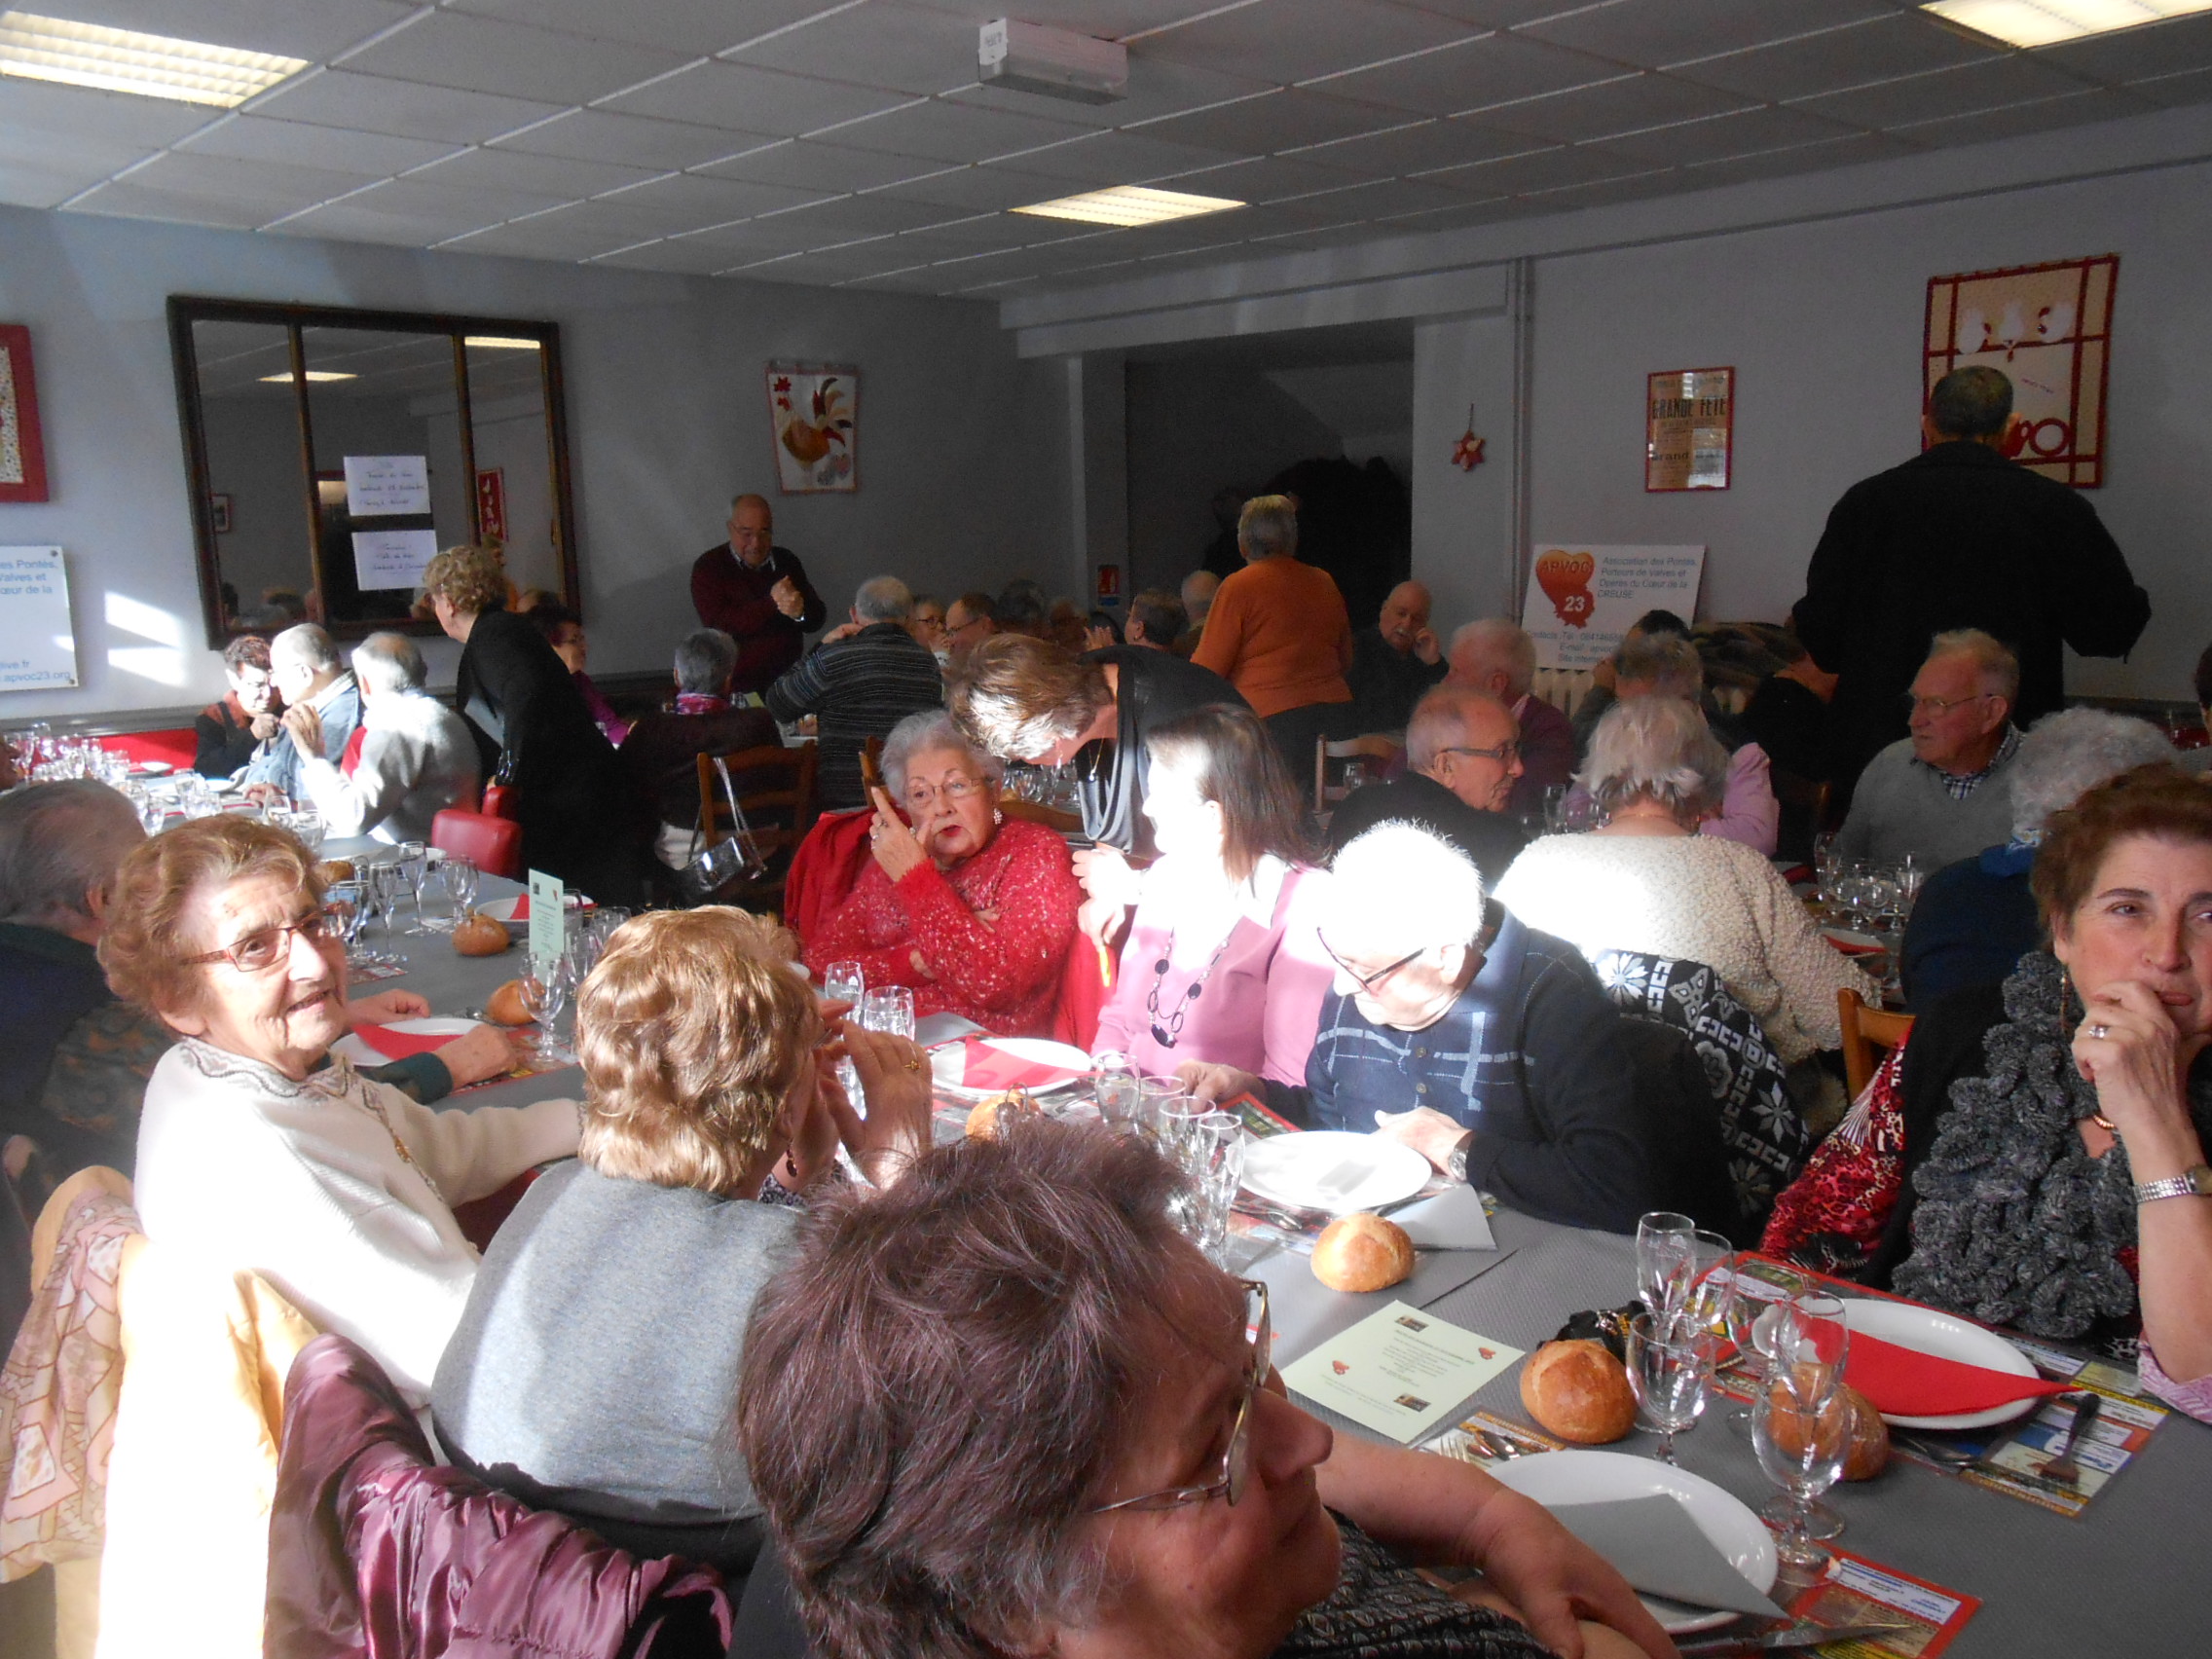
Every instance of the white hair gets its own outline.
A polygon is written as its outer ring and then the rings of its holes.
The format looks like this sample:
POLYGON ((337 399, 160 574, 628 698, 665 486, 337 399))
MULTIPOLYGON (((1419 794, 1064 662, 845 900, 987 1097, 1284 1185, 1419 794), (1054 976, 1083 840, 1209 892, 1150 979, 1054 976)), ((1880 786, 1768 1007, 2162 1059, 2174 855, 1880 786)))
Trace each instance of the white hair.
POLYGON ((1504 703, 1490 693, 1470 685, 1440 683, 1424 694, 1414 708, 1407 728, 1407 759, 1413 770, 1427 773, 1443 750, 1464 741, 1471 715, 1478 706, 1493 707, 1511 720, 1511 713, 1504 703))
POLYGON ((1527 693, 1532 684, 1536 654, 1533 638, 1507 618, 1486 618, 1464 624, 1453 634, 1449 654, 1452 670, 1465 680, 1479 680, 1491 673, 1502 669, 1507 675, 1507 692, 1517 698, 1527 693))
POLYGON ((2015 653, 1993 636, 1981 630, 1969 628, 1935 634, 1926 661, 1932 662, 1942 656, 1959 655, 1970 657, 1975 665, 1984 695, 2001 696, 2009 703, 2016 698, 2019 682, 2019 666, 2015 653))
POLYGON ((341 669, 342 662, 331 637, 323 628, 312 623, 300 623, 276 634, 270 645, 273 660, 281 657, 295 660, 319 675, 341 669))
POLYGON ((426 668, 418 647, 406 636, 382 631, 363 640, 352 651, 351 661, 356 680, 365 689, 375 694, 421 688, 426 681, 426 668))
POLYGON ((1640 796, 1651 798, 1683 817, 1699 814, 1718 802, 1724 793, 1729 757, 1696 706, 1677 697, 1647 695, 1626 699, 1606 711, 1594 731, 1583 768, 1575 780, 1600 807, 1608 811, 1640 796))
POLYGON ((879 575, 863 582, 857 591, 853 608, 856 617, 863 623, 904 621, 911 615, 912 598, 907 585, 895 576, 879 575))
POLYGON ((1474 941, 1483 931, 1486 898, 1481 872, 1469 859, 1427 828, 1404 821, 1385 821, 1355 836, 1334 859, 1323 898, 1324 935, 1337 949, 1356 941, 1380 952, 1402 953, 1474 941))
POLYGON ((2010 769, 2014 839, 2031 843, 2039 841, 2051 815, 2071 807, 2086 792, 2137 766, 2174 759, 2174 750, 2165 735, 2143 719, 2087 706, 2057 711, 2038 720, 2022 739, 2010 769))
POLYGON ((724 692, 741 654, 733 637, 719 629, 707 628, 694 631, 679 643, 674 653, 674 679, 681 693, 719 695, 724 692))
POLYGON ((1004 762, 968 740, 946 710, 940 708, 918 712, 902 719, 887 735, 879 763, 888 789, 895 797, 904 794, 906 769, 915 756, 937 750, 964 755, 994 791, 1004 772, 1004 762))

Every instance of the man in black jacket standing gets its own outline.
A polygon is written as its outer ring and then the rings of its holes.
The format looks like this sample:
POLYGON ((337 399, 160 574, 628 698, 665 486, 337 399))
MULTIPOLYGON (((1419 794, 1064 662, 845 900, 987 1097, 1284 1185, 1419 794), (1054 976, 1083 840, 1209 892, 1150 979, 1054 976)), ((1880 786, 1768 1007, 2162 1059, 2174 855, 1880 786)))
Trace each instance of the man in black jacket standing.
POLYGON ((1928 446, 1920 456, 1853 486, 1834 506, 1808 569, 1806 593, 1795 608, 1798 636, 1820 667, 1840 677, 1831 712, 1838 786, 1848 788, 1871 755, 1906 733, 1905 694, 1936 632, 1981 628, 2013 648, 2022 671, 2015 717, 2023 726, 2064 705, 2062 645, 2086 655, 2120 656, 2133 646, 2151 615, 2148 594, 2134 582, 2122 553, 2083 496, 2006 458, 2013 423, 2011 383, 1997 369, 1974 364, 1943 376, 1931 394, 1922 423, 1928 446))

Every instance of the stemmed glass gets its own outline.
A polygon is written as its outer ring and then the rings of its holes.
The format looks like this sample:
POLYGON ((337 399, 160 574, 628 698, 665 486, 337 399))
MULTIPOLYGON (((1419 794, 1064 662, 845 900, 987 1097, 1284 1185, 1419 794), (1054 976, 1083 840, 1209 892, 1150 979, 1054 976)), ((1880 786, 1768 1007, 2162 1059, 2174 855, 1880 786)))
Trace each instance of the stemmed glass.
POLYGON ((1642 1422, 1660 1435, 1659 1458, 1675 1464, 1674 1435, 1693 1427, 1706 1403, 1717 1346, 1711 1331, 1698 1326, 1686 1311, 1644 1312, 1629 1320, 1626 1337, 1627 1375, 1642 1422))
POLYGON ((453 905, 453 925, 457 925, 473 911, 480 887, 480 871, 469 857, 449 853, 443 864, 443 881, 453 905))
POLYGON ((324 912, 333 920, 337 932, 347 948, 349 965, 356 968, 374 965, 374 954, 359 951, 358 940, 370 903, 367 882, 356 880, 332 883, 325 892, 324 912))
MULTIPOLYGON (((395 864, 386 861, 366 866, 366 889, 370 907, 382 918, 387 941, 396 932, 396 909, 399 894, 405 884, 404 874, 395 864)), ((388 950, 381 952, 363 952, 363 965, 399 965, 400 958, 388 950)))
POLYGON ((1239 1186, 1248 1138, 1241 1121, 1233 1113, 1209 1110, 1188 1129, 1183 1165, 1195 1188, 1195 1214, 1188 1235, 1217 1267, 1226 1266, 1230 1214, 1239 1186))
POLYGON ((548 963, 532 957, 518 982, 518 990, 524 1009, 537 1025, 537 1035, 532 1051, 536 1064, 546 1068, 571 1063, 574 1056, 560 1045, 557 1030, 558 1018, 567 1005, 576 979, 574 963, 566 951, 548 963))
POLYGON ((1164 1144, 1167 1131, 1164 1114, 1167 1103, 1184 1097, 1183 1085, 1175 1078, 1141 1078, 1138 1085, 1137 1124, 1164 1144))
POLYGON ((1102 1119, 1115 1127, 1132 1127, 1137 1122, 1140 1096, 1138 1080, 1128 1054, 1109 1050, 1090 1056, 1095 1077, 1094 1098, 1102 1119))
POLYGON ((1696 1224, 1691 1217, 1676 1212, 1648 1212, 1639 1220, 1636 1247, 1636 1292, 1650 1312, 1667 1313, 1678 1309, 1694 1275, 1696 1224))
POLYGON ((1806 1296, 1791 1305, 1792 1353, 1759 1385, 1752 1406, 1752 1441, 1760 1466, 1785 1494, 1761 1513, 1780 1528, 1778 1554, 1784 1563, 1802 1571, 1820 1571, 1829 1564, 1830 1553, 1816 1542, 1811 1524, 1817 1499, 1840 1478, 1848 1447, 1851 1409, 1842 1391, 1847 1336, 1841 1324, 1841 1305, 1832 1298, 1806 1296), (1832 1305, 1832 1321, 1825 1309, 1799 1321, 1799 1312, 1819 1304, 1832 1305))
MULTIPOLYGON (((1781 1377, 1792 1367, 1820 1366, 1832 1370, 1839 1381, 1844 1377, 1850 1341, 1843 1301, 1807 1279, 1791 1297, 1762 1338, 1767 1348, 1768 1382, 1781 1377)), ((1809 1538, 1833 1539, 1845 1530, 1845 1521, 1834 1509, 1820 1500, 1817 1491, 1805 1504, 1801 1524, 1809 1538)), ((1790 1510, 1783 1499, 1775 1499, 1761 1509, 1762 1517, 1778 1526, 1785 1523, 1790 1510)))
MULTIPOLYGON (((1809 1288, 1802 1277, 1766 1262, 1760 1265, 1761 1279, 1776 1281, 1777 1296, 1765 1299, 1746 1288, 1746 1266, 1754 1259, 1755 1252, 1740 1252, 1727 1266, 1736 1287, 1728 1311, 1728 1336, 1755 1388, 1771 1376, 1775 1347, 1796 1340, 1788 1312, 1789 1301, 1809 1288)), ((1732 1410, 1728 1419, 1732 1425, 1748 1430, 1751 1416, 1749 1405, 1732 1410)))
POLYGON ((327 835, 326 822, 318 813, 309 810, 299 810, 289 814, 284 825, 302 844, 311 856, 316 853, 327 835))
POLYGON ((902 986, 887 986, 866 990, 863 995, 860 1023, 863 1029, 900 1036, 911 1041, 915 1036, 916 1020, 912 988, 902 986))
MULTIPOLYGON (((847 1017, 860 1023, 866 990, 865 969, 859 961, 847 960, 830 963, 823 972, 824 1000, 851 1005, 847 1017)), ((865 1114, 865 1104, 857 1071, 850 1058, 840 1058, 837 1063, 838 1080, 855 1110, 865 1114)))
POLYGON ((399 844, 390 863, 413 897, 417 913, 416 925, 406 931, 411 936, 422 936, 435 931, 425 924, 423 912, 423 890, 429 866, 428 850, 423 842, 409 841, 399 844))

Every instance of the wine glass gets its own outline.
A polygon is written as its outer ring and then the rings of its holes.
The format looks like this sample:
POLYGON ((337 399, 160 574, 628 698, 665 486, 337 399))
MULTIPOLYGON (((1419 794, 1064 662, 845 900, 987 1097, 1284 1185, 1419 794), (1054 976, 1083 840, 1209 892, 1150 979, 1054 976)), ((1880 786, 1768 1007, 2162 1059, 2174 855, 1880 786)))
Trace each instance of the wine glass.
POLYGON ((866 986, 863 965, 855 960, 830 963, 823 973, 824 998, 829 1001, 850 1003, 857 1014, 860 1009, 866 986))
POLYGON ((1138 1081, 1131 1060, 1124 1051, 1109 1051, 1091 1055, 1095 1075, 1094 1098, 1102 1119, 1110 1124, 1120 1127, 1133 1126, 1137 1123, 1140 1097, 1138 1081))
POLYGON ((1752 1405, 1752 1441, 1759 1463, 1769 1479, 1782 1489, 1784 1497, 1761 1514, 1780 1509, 1779 1558, 1788 1566, 1809 1573, 1824 1570, 1832 1557, 1808 1531, 1811 1507, 1840 1478, 1847 1451, 1851 1410, 1841 1390, 1842 1367, 1803 1360, 1782 1367, 1760 1384, 1752 1405))
POLYGON ((428 850, 424 843, 417 841, 399 843, 390 864, 414 898, 417 914, 416 925, 406 931, 412 936, 425 935, 434 931, 424 923, 423 913, 423 888, 429 868, 428 850))
POLYGON ((289 814, 286 826, 312 857, 317 852, 326 836, 327 829, 325 820, 316 812, 303 809, 289 814))
POLYGON ((1233 1113, 1209 1110, 1190 1129, 1183 1165, 1196 1190, 1196 1213, 1190 1236, 1216 1267, 1226 1267, 1230 1214, 1239 1186, 1248 1138, 1241 1121, 1233 1113))
POLYGON ((910 1040, 914 1038, 916 1022, 912 988, 903 986, 888 986, 866 990, 863 995, 860 1023, 863 1029, 900 1036, 910 1040))
POLYGON ((1667 1313, 1679 1309, 1694 1272, 1694 1243, 1697 1227, 1692 1217, 1675 1212, 1648 1212, 1640 1219, 1637 1232, 1636 1256, 1636 1292, 1652 1313, 1667 1313))
POLYGON ((1641 1313, 1629 1320, 1626 1338, 1627 1376, 1639 1408, 1640 1422, 1660 1434, 1659 1458, 1666 1463, 1675 1464, 1674 1435, 1693 1427, 1706 1405, 1716 1346, 1711 1332, 1698 1327, 1686 1313, 1677 1310, 1641 1313))
POLYGON ((471 859, 463 855, 448 854, 443 866, 444 884, 453 903, 455 925, 472 913, 480 886, 480 871, 471 859))
MULTIPOLYGON (((1765 1339, 1768 1350, 1768 1382, 1804 1373, 1810 1368, 1832 1373, 1839 1382, 1845 1376, 1850 1337, 1842 1300, 1808 1279, 1789 1299, 1784 1312, 1776 1318, 1765 1339)), ((1840 1535, 1845 1529, 1844 1519, 1814 1493, 1808 1496, 1796 1521, 1809 1538, 1827 1539, 1840 1535)), ((1791 1504, 1776 1498, 1761 1509, 1762 1517, 1780 1527, 1791 1519, 1791 1504)))
MULTIPOLYGON (((1786 1348, 1793 1349, 1797 1338, 1789 1327, 1789 1302, 1808 1287, 1802 1276, 1762 1261, 1755 1280, 1746 1272, 1757 1253, 1745 1250, 1731 1260, 1728 1270, 1735 1281, 1735 1292, 1728 1310, 1728 1335, 1755 1387, 1771 1375, 1773 1352, 1786 1348), (1750 1282, 1774 1283, 1775 1294, 1769 1299, 1747 1288, 1750 1282)), ((1728 1421, 1748 1431, 1751 1415, 1748 1405, 1730 1411, 1728 1421)))
MULTIPOLYGON (((387 942, 396 933, 396 911, 399 896, 405 885, 405 874, 393 862, 386 861, 367 866, 368 890, 372 907, 382 919, 387 942)), ((368 954, 365 960, 374 965, 398 965, 400 958, 387 950, 368 954)))
POLYGON ((333 921, 335 931, 347 948, 349 965, 356 968, 371 965, 357 949, 358 939, 370 903, 366 882, 351 880, 333 883, 326 889, 323 913, 333 921))
POLYGON ((535 1060, 545 1069, 572 1062, 573 1056, 562 1048, 555 1028, 575 982, 574 964, 566 952, 550 960, 529 959, 517 986, 521 1002, 538 1027, 533 1052, 535 1060))
POLYGON ((1738 1289, 1732 1267, 1736 1254, 1732 1242, 1717 1233, 1700 1228, 1693 1233, 1690 1247, 1690 1281, 1683 1291, 1680 1311, 1694 1329, 1711 1340, 1716 1358, 1719 1346, 1727 1341, 1738 1289))

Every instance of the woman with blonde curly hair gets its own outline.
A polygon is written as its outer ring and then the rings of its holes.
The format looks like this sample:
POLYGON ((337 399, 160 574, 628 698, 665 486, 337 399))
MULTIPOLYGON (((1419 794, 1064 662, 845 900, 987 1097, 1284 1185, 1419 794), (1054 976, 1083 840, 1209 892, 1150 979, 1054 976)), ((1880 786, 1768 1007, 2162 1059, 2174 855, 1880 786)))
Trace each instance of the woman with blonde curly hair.
POLYGON ((759 1511, 742 1466, 726 1447, 726 1423, 752 1301, 795 1239, 794 1197, 835 1174, 840 1140, 866 1180, 884 1186, 930 1138, 929 1074, 920 1049, 902 1038, 848 1029, 831 1045, 806 980, 792 967, 795 941, 770 922, 730 906, 641 915, 618 930, 577 998, 576 1045, 587 1087, 579 1160, 539 1179, 497 1236, 437 1375, 433 1403, 439 1438, 457 1463, 526 1501, 571 1515, 612 1542, 645 1555, 680 1554, 738 1571, 757 1549, 759 1511), (835 1056, 852 1057, 869 1108, 861 1120, 836 1083, 835 1056))
POLYGON ((554 874, 602 902, 635 904, 643 899, 643 874, 654 820, 648 801, 597 725, 568 668, 535 624, 506 608, 507 580, 494 554, 480 546, 459 546, 438 554, 424 571, 424 595, 442 630, 463 646, 457 674, 457 704, 476 732, 484 778, 502 777, 514 788, 525 866, 554 874))

